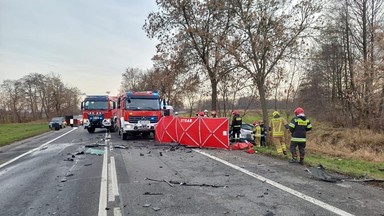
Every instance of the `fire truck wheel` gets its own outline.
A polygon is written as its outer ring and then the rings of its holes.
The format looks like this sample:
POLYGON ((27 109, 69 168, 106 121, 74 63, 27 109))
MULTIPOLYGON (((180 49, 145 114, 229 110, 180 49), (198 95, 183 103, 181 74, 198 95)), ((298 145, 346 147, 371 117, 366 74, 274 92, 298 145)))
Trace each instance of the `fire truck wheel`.
POLYGON ((94 127, 91 127, 87 128, 88 132, 90 133, 94 133, 95 132, 95 128, 94 127))

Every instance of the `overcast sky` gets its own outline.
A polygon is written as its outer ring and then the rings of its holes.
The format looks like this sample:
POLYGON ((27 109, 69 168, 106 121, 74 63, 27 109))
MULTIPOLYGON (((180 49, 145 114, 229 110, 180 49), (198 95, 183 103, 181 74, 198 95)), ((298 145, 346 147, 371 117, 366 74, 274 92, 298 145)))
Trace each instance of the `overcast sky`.
POLYGON ((148 13, 156 10, 156 0, 26 0, 0 0, 0 83, 7 79, 15 80, 31 73, 47 74, 52 72, 60 75, 64 83, 72 87, 77 87, 85 94, 105 94, 107 90, 116 95, 126 67, 137 67, 143 69, 147 69, 152 67, 151 59, 155 52, 156 41, 148 39, 142 28, 148 13))

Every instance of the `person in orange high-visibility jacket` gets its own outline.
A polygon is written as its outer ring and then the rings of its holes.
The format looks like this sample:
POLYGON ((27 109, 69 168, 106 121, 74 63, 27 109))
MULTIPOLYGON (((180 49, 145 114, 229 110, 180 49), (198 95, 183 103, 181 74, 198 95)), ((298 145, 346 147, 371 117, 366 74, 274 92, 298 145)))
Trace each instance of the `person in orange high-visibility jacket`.
POLYGON ((298 147, 300 155, 300 159, 299 163, 302 165, 304 164, 305 149, 306 143, 306 132, 312 129, 312 126, 308 118, 305 116, 304 111, 301 107, 297 107, 294 112, 296 116, 291 121, 289 125, 289 129, 292 134, 290 149, 292 155, 292 159, 288 162, 293 163, 294 163, 298 162, 297 159, 296 147, 298 147))
POLYGON ((254 127, 254 132, 253 130, 254 138, 255 146, 258 147, 262 146, 261 145, 262 129, 258 122, 256 121, 253 123, 254 127))
POLYGON ((282 154, 286 155, 287 154, 285 140, 285 132, 286 132, 288 128, 288 124, 286 120, 280 116, 279 112, 278 111, 274 111, 272 115, 273 117, 270 121, 269 126, 272 133, 272 137, 273 143, 275 146, 278 154, 282 154))

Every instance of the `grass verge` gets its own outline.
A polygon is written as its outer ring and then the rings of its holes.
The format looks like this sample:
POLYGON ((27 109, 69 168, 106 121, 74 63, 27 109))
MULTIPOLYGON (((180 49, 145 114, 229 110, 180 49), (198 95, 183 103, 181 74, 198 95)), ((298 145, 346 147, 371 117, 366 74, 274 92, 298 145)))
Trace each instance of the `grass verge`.
POLYGON ((1 124, 0 127, 0 147, 9 144, 13 142, 18 141, 41 134, 50 130, 48 127, 47 123, 42 123, 38 122, 40 123, 23 123, 5 124, 1 124))
MULTIPOLYGON (((357 178, 365 177, 379 179, 384 179, 384 170, 383 172, 384 164, 382 163, 374 162, 370 161, 360 160, 349 158, 343 158, 337 157, 321 154, 311 152, 307 150, 306 152, 305 163, 307 165, 314 166, 323 165, 326 169, 326 170, 349 176, 357 178)), ((290 153, 285 157, 278 155, 276 151, 273 147, 270 146, 266 148, 262 147, 255 147, 255 150, 259 153, 267 155, 286 160, 290 159, 290 153)))

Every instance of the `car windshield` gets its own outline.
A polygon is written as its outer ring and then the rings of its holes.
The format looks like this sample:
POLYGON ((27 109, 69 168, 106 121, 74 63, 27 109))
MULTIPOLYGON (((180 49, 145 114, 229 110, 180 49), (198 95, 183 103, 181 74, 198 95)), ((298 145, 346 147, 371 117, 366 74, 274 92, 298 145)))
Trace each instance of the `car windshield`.
POLYGON ((128 99, 126 103, 126 107, 124 107, 128 110, 159 110, 160 108, 160 104, 158 100, 156 99, 128 99))
POLYGON ((63 118, 59 117, 54 117, 56 118, 52 118, 51 121, 52 122, 62 122, 63 120, 63 118))
POLYGON ((108 101, 85 101, 84 108, 86 110, 107 110, 108 108, 108 101))
POLYGON ((245 130, 251 130, 252 131, 253 130, 253 126, 248 124, 242 124, 242 127, 241 128, 245 130))

